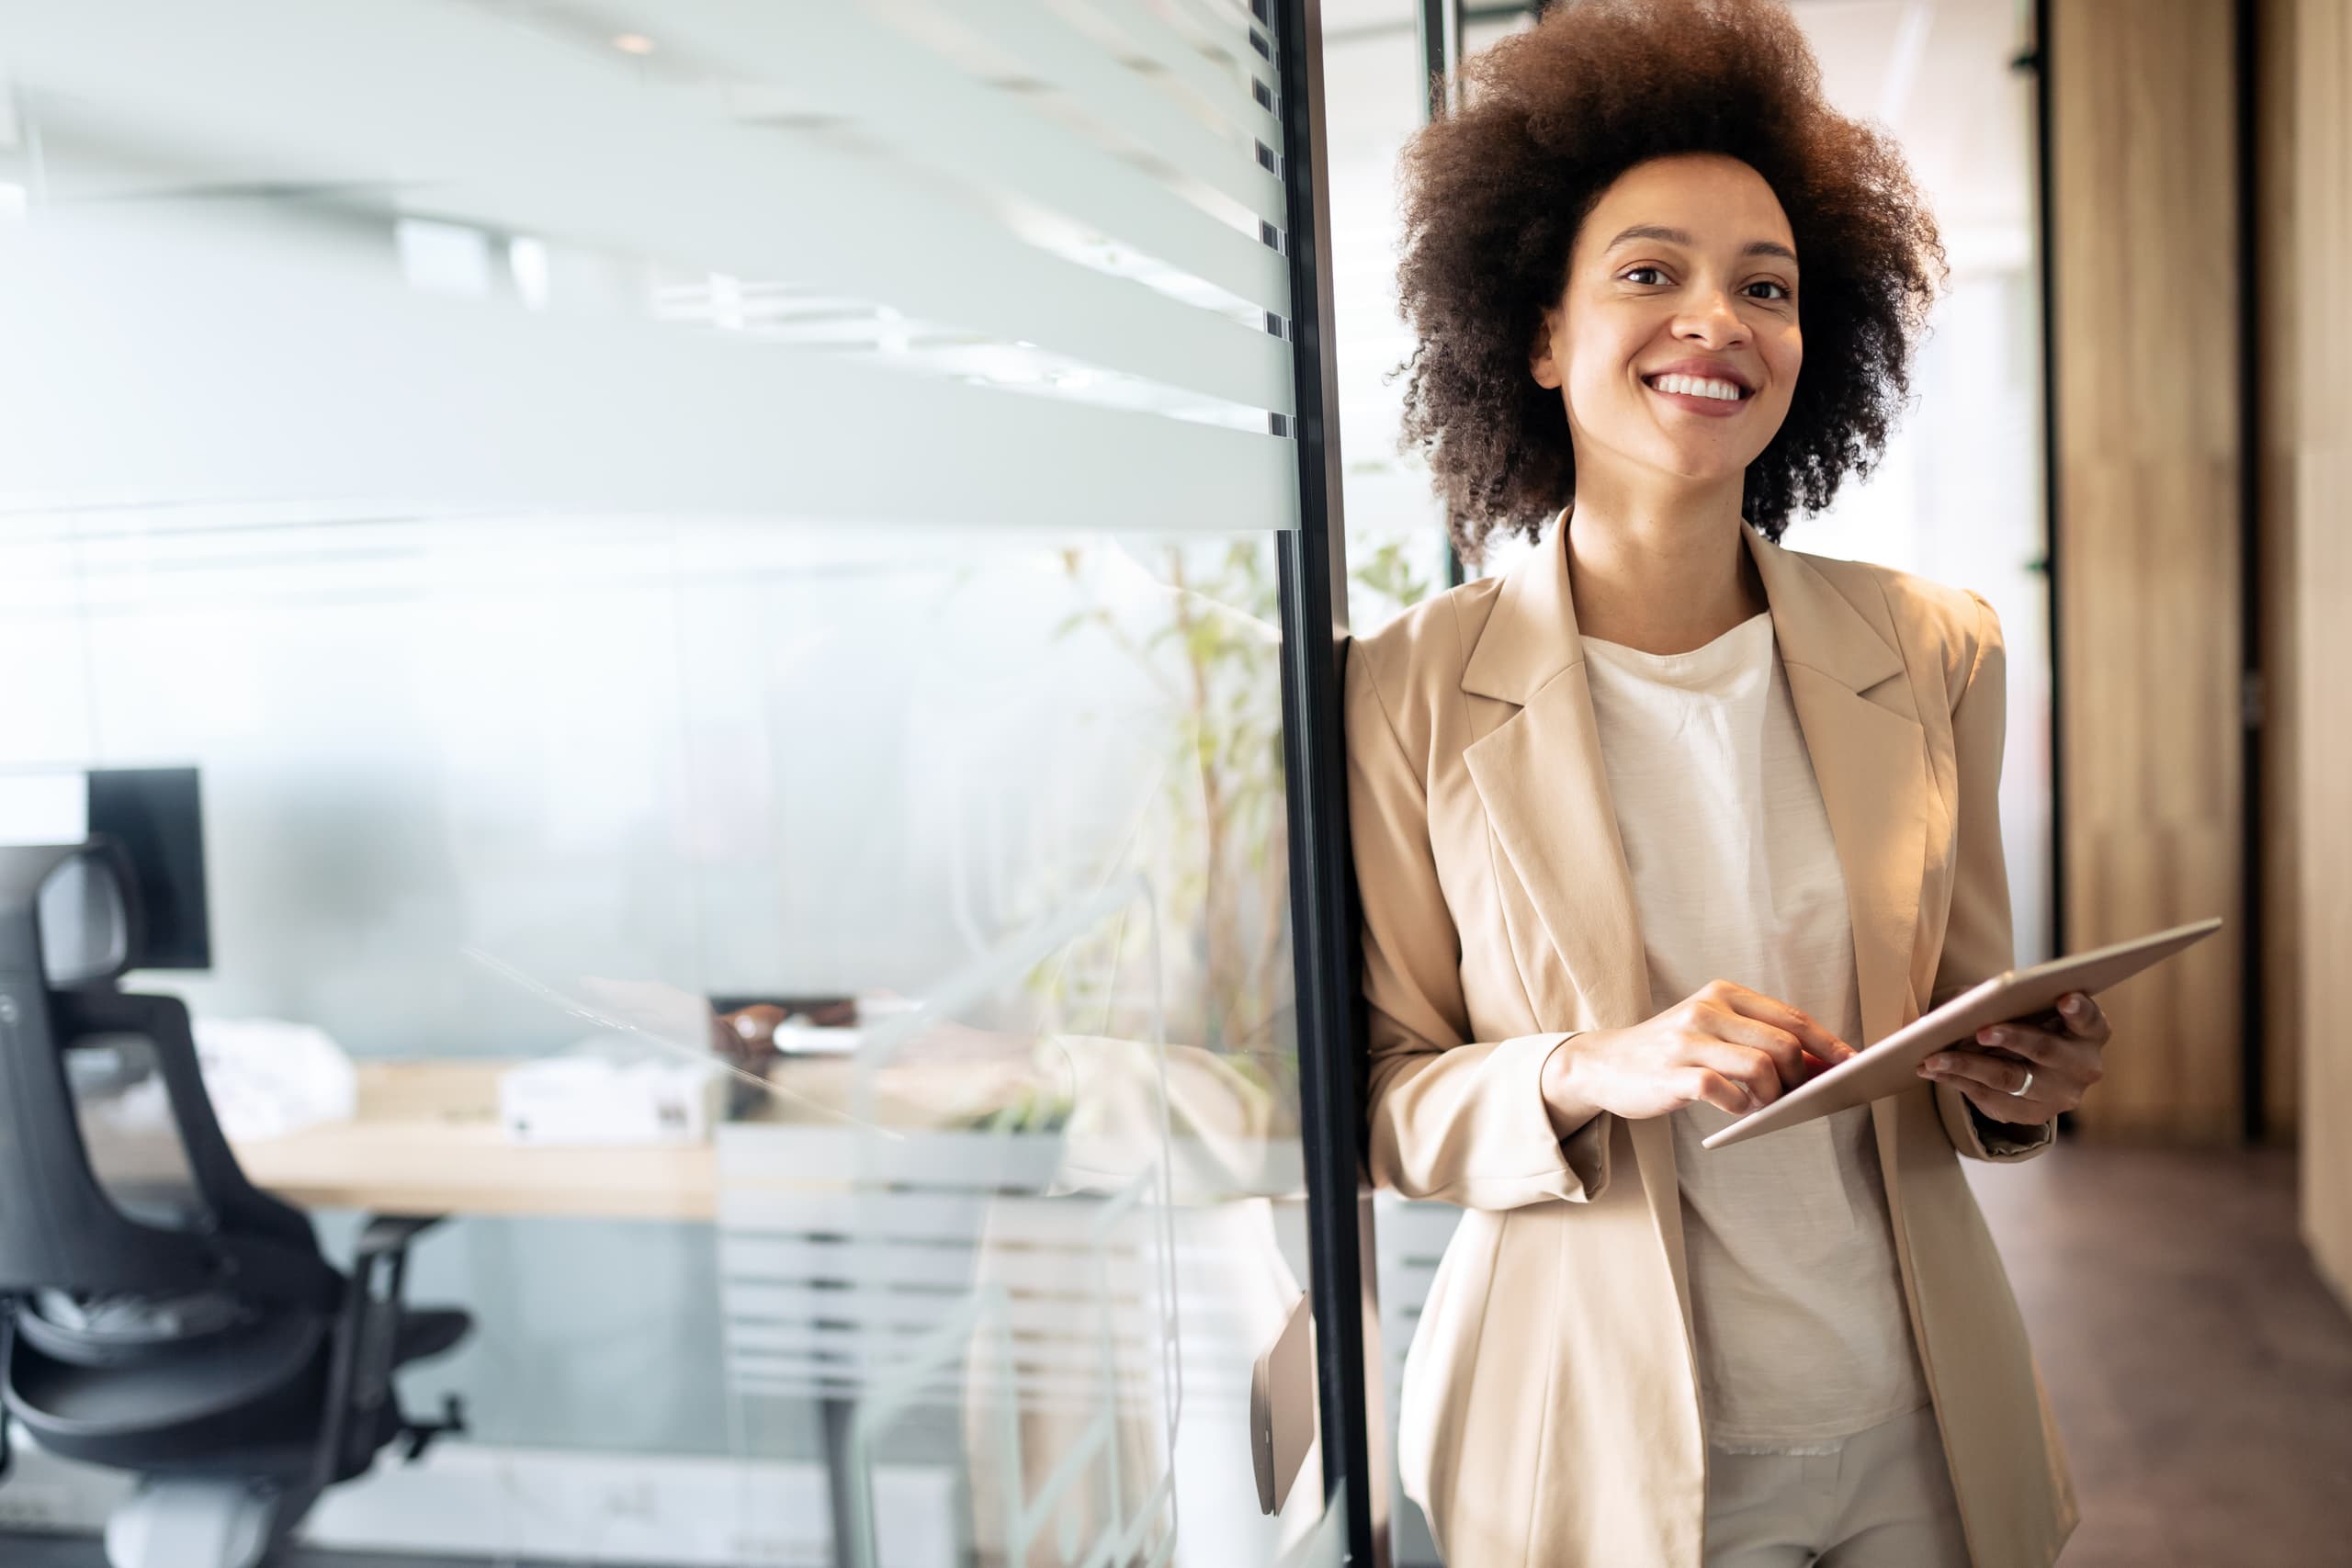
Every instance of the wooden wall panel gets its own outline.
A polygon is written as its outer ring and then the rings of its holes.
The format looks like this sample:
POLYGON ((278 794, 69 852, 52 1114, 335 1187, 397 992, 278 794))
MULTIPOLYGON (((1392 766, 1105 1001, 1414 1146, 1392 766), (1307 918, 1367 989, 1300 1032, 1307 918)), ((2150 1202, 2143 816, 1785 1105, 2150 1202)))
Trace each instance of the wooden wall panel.
POLYGON ((2352 1039, 2337 998, 2352 964, 2352 702, 2345 695, 2352 661, 2352 328, 2341 299, 2346 255, 2352 251, 2352 6, 2340 0, 2301 0, 2292 6, 2292 302, 2284 324, 2280 373, 2291 393, 2295 705, 2300 1006, 2303 1049, 2301 1153, 2304 1231, 2324 1272, 2352 1304, 2352 1141, 2340 1118, 2352 1100, 2352 1039))
POLYGON ((2298 626, 2294 491, 2301 419, 2297 372, 2304 328, 2299 318, 2295 237, 2296 0, 2257 0, 2255 43, 2256 321, 2259 491, 2257 531, 2260 657, 2264 680, 2262 728, 2262 949, 2254 980, 2265 988, 2262 1132, 2265 1143, 2284 1145, 2297 1141, 2304 1050, 2301 951, 2300 767, 2305 692, 2295 648, 2298 626))
POLYGON ((2237 1139, 2241 1123, 2243 964, 2237 938, 2242 894, 2240 390, 2233 4, 2229 0, 2050 0, 2047 90, 2051 101, 2052 339, 2059 509, 2053 520, 2066 943, 2077 949, 2218 913, 2233 930, 2108 995, 2117 1035, 2105 1078, 2077 1117, 2090 1137, 2219 1145, 2237 1139))

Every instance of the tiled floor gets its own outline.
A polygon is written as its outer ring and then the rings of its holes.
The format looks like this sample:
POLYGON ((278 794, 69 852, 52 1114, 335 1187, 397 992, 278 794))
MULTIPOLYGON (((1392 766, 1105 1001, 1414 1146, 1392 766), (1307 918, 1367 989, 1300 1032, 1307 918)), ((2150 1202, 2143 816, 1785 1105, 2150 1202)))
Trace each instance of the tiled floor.
POLYGON ((2319 1279, 2296 1232, 2296 1164, 2290 1152, 2199 1155, 2065 1145, 2018 1167, 1970 1167, 1972 1181, 2004 1252, 2071 1458, 2085 1520, 2061 1561, 2064 1568, 2342 1568, 2352 1563, 2352 1318, 2319 1279))
MULTIPOLYGON (((2295 1159, 2283 1152, 2202 1155, 2068 1145, 2020 1166, 1969 1168, 1975 1189, 2007 1258, 2066 1441, 2086 1517, 2062 1568, 2344 1568, 2352 1562, 2352 1318, 2317 1278, 2295 1230, 2295 1159)), ((0 1560, 12 1568, 96 1568, 96 1543, 20 1538, 0 1541, 0 1560)), ((432 1560, 304 1554, 288 1568, 466 1568, 432 1560)))

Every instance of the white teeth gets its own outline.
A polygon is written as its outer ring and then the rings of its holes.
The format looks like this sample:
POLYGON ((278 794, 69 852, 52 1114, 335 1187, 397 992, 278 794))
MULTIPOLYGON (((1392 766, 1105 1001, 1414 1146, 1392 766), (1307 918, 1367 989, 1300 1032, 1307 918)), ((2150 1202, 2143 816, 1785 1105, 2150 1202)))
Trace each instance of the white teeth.
POLYGON ((1732 382, 1679 375, 1667 375, 1653 378, 1650 384, 1661 391, 1689 394, 1727 400, 1737 400, 1742 395, 1738 387, 1732 382))

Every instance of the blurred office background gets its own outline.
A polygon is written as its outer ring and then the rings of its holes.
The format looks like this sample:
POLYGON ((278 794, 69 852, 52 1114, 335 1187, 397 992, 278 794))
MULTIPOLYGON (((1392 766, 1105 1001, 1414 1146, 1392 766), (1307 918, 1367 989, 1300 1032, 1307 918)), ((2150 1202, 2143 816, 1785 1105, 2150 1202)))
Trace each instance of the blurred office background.
MULTIPOLYGON (((873 1562, 1338 1562, 1315 1459, 1278 1516, 1261 1516, 1250 1433, 1251 1361, 1282 1332, 1310 1274, 1283 736, 1279 537, 1301 525, 1288 276, 1276 10, 1243 0, 612 6, 580 0, 0 2, 0 771, 197 767, 213 948, 209 969, 133 976, 184 997, 233 1071, 241 1020, 311 1025, 358 1066, 351 1111, 497 1142, 497 1075, 682 1006, 768 1000, 805 1010, 775 1094, 708 1134, 701 1173, 504 1187, 500 1156, 447 1174, 454 1221, 420 1242, 410 1293, 469 1308, 474 1337, 404 1383, 420 1404, 462 1393, 472 1433, 327 1495, 308 1531, 315 1549, 424 1560, 708 1564, 842 1562, 831 1497, 847 1463, 874 1499, 873 1562), (923 1291, 868 1264, 825 1275, 843 1231, 954 1258, 923 1291), (849 1206, 771 1197, 816 1169, 849 1206), (908 1189, 961 1195, 944 1222, 899 1201, 908 1189)), ((1787 541, 1975 587, 2000 611, 2009 645, 2009 741, 2001 799, 2020 963, 2217 912, 2233 933, 2117 1001, 2109 1078, 2049 1159, 1975 1177, 2034 1327, 2086 1506, 2070 1563, 2334 1562, 2352 1458, 2352 1169, 2301 1131, 2348 1079, 2324 986, 2351 947, 2341 737, 2321 675, 2344 654, 2346 421, 2324 283, 2345 227, 2352 29, 2333 0, 1797 0, 1834 99, 1900 137, 1941 218, 1952 268, 1905 423, 1875 474, 1787 541)), ((1530 19, 1518 6, 1328 0, 1318 7, 1349 616, 1371 627, 1464 570, 1396 429, 1394 162, 1428 107, 1431 31, 1470 51, 1530 19)), ((420 1178, 334 1132, 247 1144, 248 1168, 318 1211, 332 1252, 420 1178)), ((21 1451, 0 1501, 1 1557, 82 1563, 125 1478, 21 1451)), ((1374 1234, 1386 1398, 1450 1216, 1383 1201, 1374 1234)), ((1435 1561, 1412 1506, 1391 1496, 1394 1560, 1435 1561)))

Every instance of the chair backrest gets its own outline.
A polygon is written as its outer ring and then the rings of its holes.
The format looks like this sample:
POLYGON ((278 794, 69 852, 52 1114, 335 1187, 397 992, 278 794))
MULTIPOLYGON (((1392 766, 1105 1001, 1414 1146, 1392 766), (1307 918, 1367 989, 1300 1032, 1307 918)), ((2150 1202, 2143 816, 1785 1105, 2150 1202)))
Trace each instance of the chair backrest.
POLYGON ((166 1296, 219 1289, 260 1301, 332 1309, 341 1295, 343 1279, 324 1259, 302 1213, 253 1189, 235 1162, 206 1096, 185 1007, 175 998, 120 995, 108 978, 69 988, 51 986, 42 963, 38 902, 42 884, 81 847, 0 846, 0 1295, 45 1291, 166 1296), (74 1042, 102 1035, 137 1035, 151 1045, 206 1223, 194 1230, 144 1224, 130 1216, 108 1197, 83 1138, 65 1060, 74 1042))

